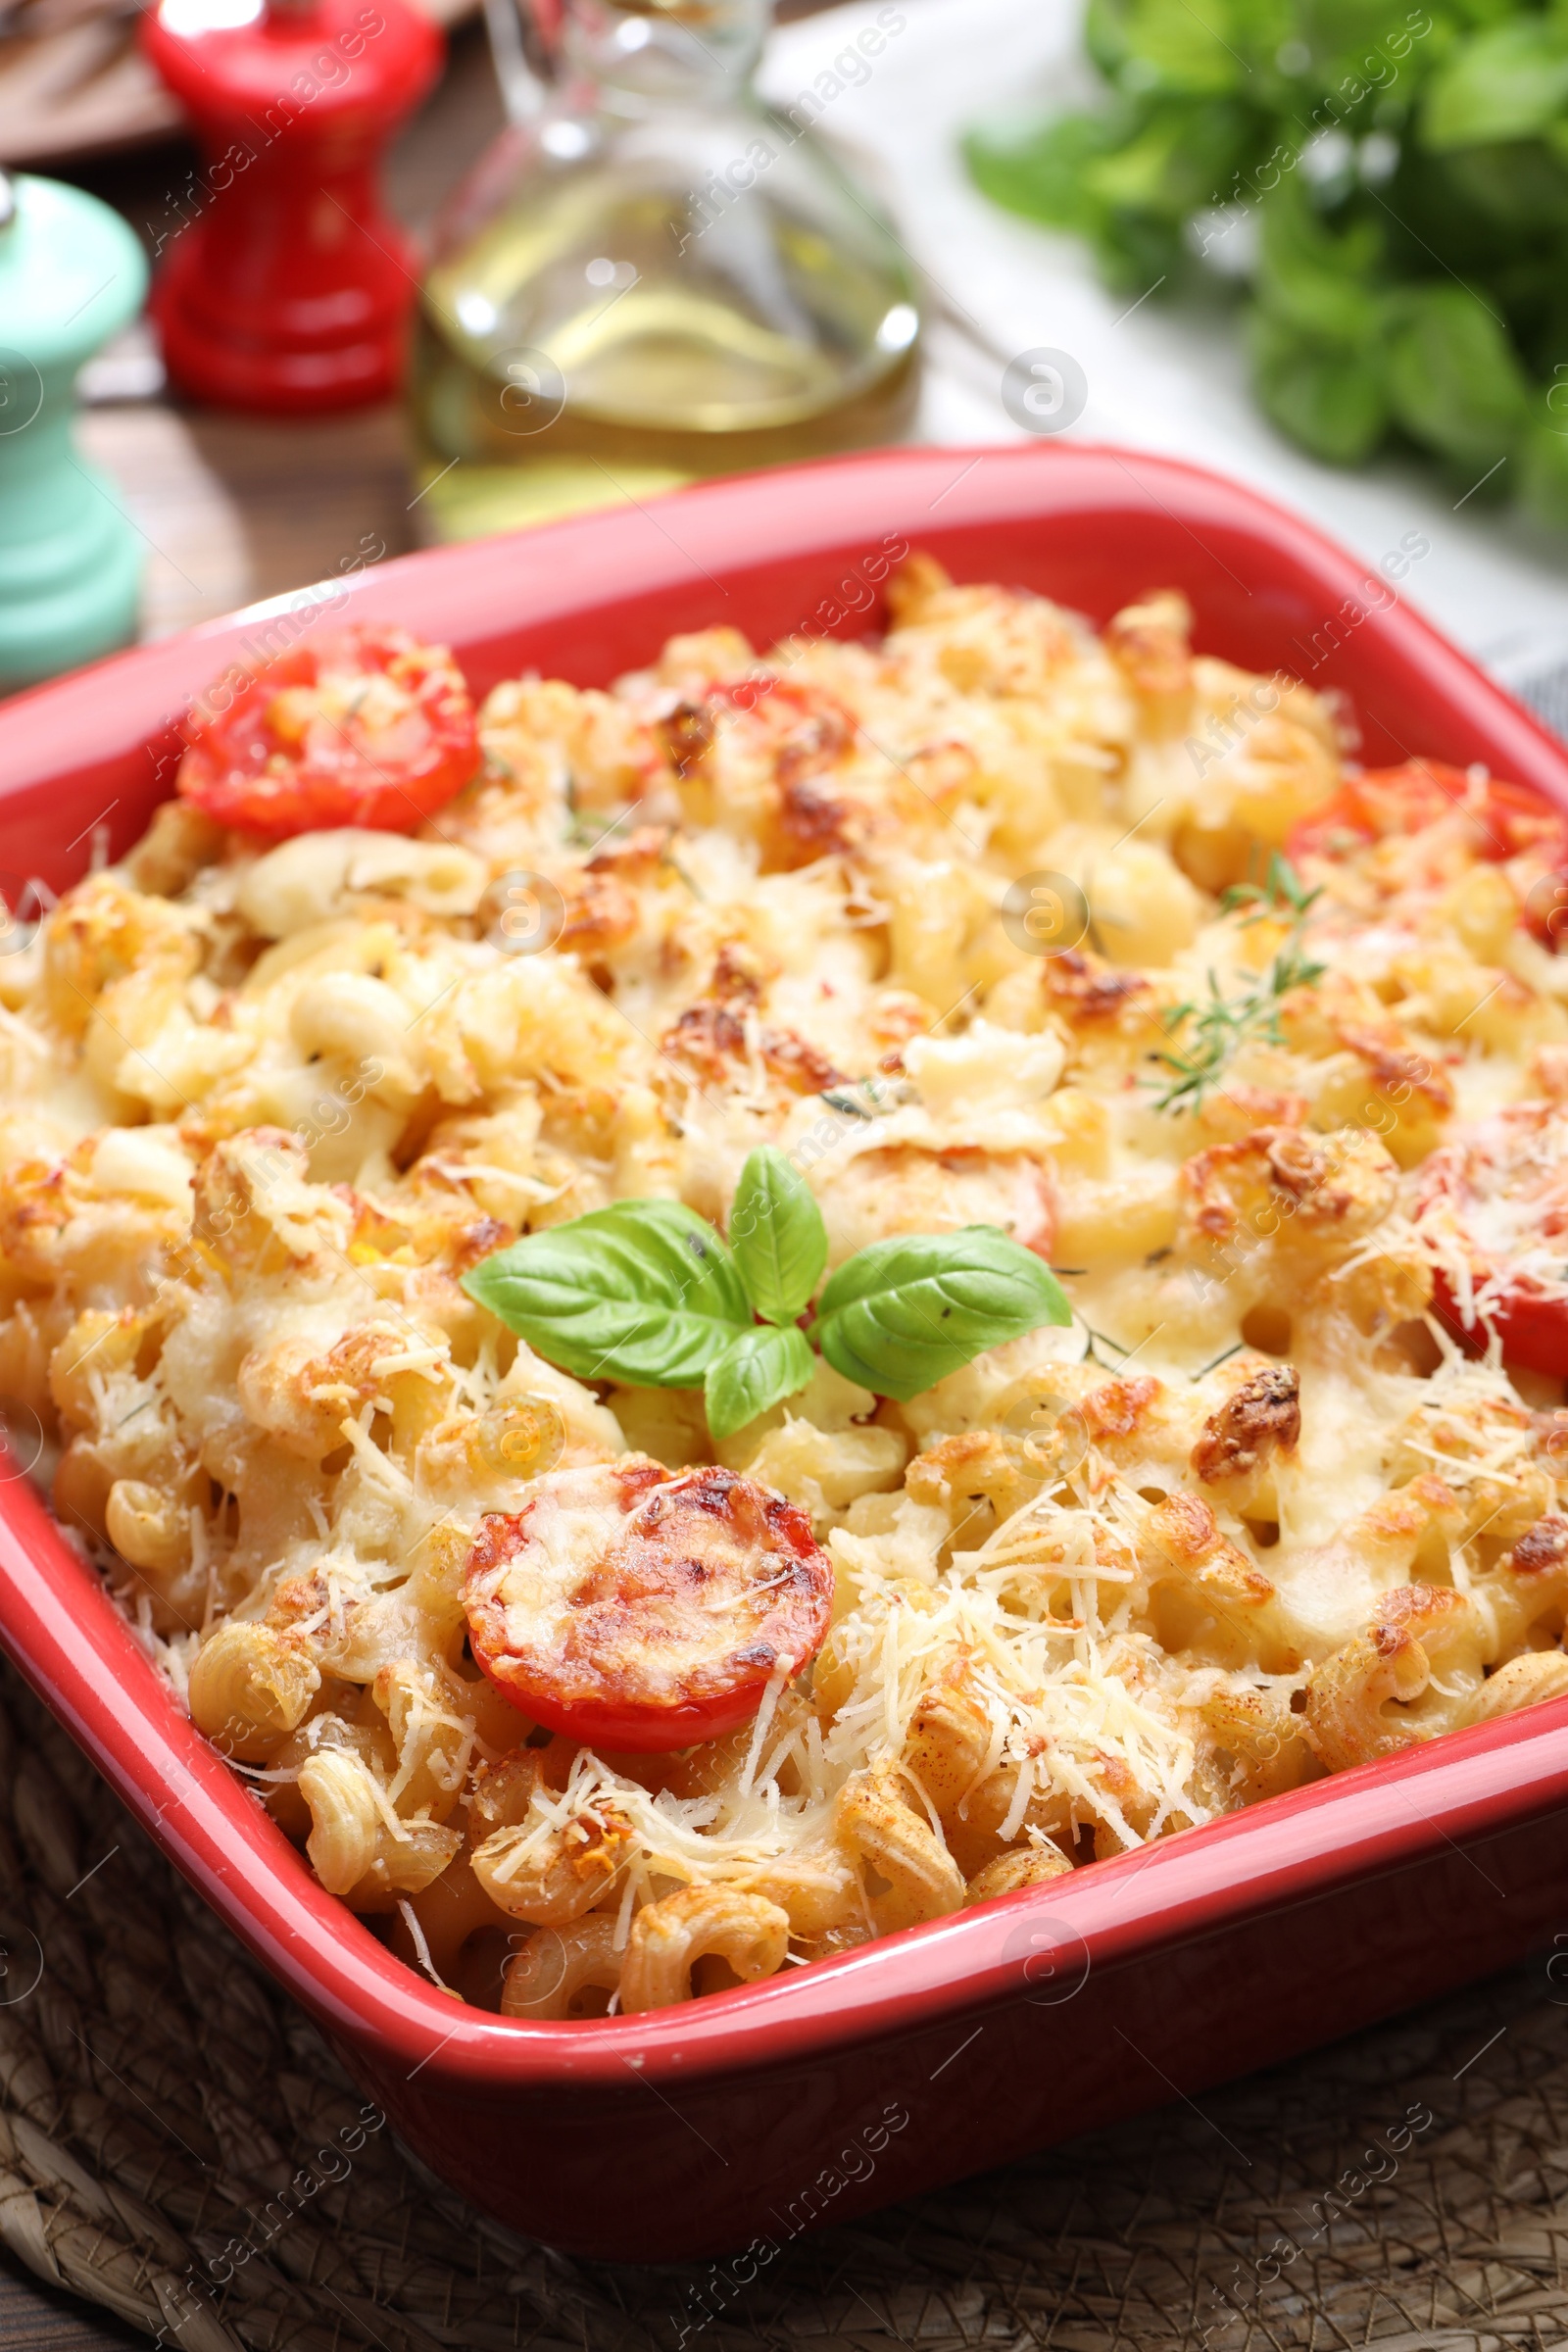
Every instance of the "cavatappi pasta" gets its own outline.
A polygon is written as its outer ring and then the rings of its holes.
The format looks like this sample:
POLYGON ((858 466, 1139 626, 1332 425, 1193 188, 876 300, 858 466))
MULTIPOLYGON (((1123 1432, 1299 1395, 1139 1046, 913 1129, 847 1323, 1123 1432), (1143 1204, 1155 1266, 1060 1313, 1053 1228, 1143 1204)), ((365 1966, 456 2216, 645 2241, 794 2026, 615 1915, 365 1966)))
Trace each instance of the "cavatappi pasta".
POLYGON ((0 970, 0 1397, 46 1426, 53 1499, 187 1702, 334 1892, 462 1997, 530 2020, 645 2010, 760 1978, 1123 1852, 1239 1806, 1567 1690, 1568 1514, 1558 1513, 1568 1345, 1568 971, 1542 917, 1563 851, 1557 819, 1479 773, 1359 777, 1323 700, 1191 652, 1181 600, 1157 595, 1096 632, 1045 600, 947 578, 919 557, 894 578, 880 643, 789 643, 765 659, 726 628, 679 638, 608 693, 526 677, 495 689, 482 711, 483 773, 413 837, 345 827, 262 846, 174 801, 124 861, 80 883, 0 970), (1058 1269, 1076 1319, 991 1350, 903 1406, 818 1366, 808 1389, 715 1447, 697 1392, 582 1384, 531 1353, 458 1282, 499 1245, 626 1197, 675 1197, 723 1227, 742 1161, 762 1141, 791 1155, 826 1218, 833 1263, 886 1235, 996 1224, 1058 1269), (466 1639, 463 1575, 480 1519, 627 1456, 676 1468, 717 1460, 804 1511, 834 1568, 833 1623, 818 1655, 741 1730, 672 1754, 601 1754, 531 1726, 478 1671, 466 1639))

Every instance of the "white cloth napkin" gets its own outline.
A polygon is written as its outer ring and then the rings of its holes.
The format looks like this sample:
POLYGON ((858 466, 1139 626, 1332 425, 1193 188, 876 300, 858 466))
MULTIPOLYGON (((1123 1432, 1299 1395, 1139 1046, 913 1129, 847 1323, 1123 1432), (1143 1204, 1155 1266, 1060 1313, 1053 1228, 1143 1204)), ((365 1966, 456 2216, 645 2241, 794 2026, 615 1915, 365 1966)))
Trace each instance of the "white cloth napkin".
POLYGON ((1414 461, 1385 461, 1353 473, 1322 466, 1282 439, 1250 399, 1240 326, 1232 318, 1162 307, 1158 292, 1133 304, 1105 292, 1080 245, 996 208, 969 184, 957 147, 961 131, 981 120, 1039 115, 1088 95, 1092 78, 1081 59, 1079 0, 859 0, 775 30, 760 77, 764 96, 786 107, 814 87, 822 134, 842 146, 883 196, 931 292, 927 384, 918 436, 934 442, 984 442, 1024 437, 1001 404, 1001 372, 1009 358, 1042 347, 1069 352, 1087 375, 1088 403, 1067 437, 1111 442, 1180 457, 1238 477, 1315 522, 1372 565, 1412 530, 1431 541, 1404 591, 1433 621, 1558 725, 1568 725, 1568 543, 1477 503, 1414 461), (886 37, 870 59, 854 43, 870 26, 886 37))

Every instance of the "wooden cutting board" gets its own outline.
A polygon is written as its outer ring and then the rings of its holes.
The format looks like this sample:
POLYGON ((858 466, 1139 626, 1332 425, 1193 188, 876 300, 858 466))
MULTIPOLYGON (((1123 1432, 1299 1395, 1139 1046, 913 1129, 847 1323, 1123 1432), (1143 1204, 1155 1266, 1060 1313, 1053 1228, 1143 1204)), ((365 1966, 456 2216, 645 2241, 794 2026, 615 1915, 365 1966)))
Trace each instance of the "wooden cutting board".
MULTIPOLYGON (((135 0, 0 0, 0 165, 34 169, 156 141, 180 130, 182 113, 143 60, 134 36, 140 9, 135 0)), ((420 0, 435 21, 448 26, 474 13, 479 0, 420 0)))

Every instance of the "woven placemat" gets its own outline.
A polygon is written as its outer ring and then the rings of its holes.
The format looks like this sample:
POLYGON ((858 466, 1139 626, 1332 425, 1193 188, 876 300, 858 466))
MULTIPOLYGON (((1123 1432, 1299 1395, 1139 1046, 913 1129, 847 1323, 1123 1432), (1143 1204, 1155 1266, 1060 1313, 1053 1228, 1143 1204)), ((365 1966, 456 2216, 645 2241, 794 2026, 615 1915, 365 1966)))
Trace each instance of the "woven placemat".
POLYGON ((1066 2352, 1262 2352, 1262 2346, 1471 2352, 1561 2344, 1568 2335, 1568 1873, 1563 1964, 1536 1963, 1303 2061, 790 2247, 745 2282, 729 2264, 639 2269, 564 2259, 491 2224, 436 2182, 383 2129, 362 2136, 362 2100, 308 2023, 188 1891, 8 1668, 0 1677, 0 2237, 31 2270, 187 2352, 434 2352, 434 2347, 540 2347, 540 2352, 732 2352, 757 2342, 809 2352, 899 2343, 927 2352, 1050 2344, 1066 2352), (307 2201, 279 2195, 304 2168, 322 2181, 307 2201))

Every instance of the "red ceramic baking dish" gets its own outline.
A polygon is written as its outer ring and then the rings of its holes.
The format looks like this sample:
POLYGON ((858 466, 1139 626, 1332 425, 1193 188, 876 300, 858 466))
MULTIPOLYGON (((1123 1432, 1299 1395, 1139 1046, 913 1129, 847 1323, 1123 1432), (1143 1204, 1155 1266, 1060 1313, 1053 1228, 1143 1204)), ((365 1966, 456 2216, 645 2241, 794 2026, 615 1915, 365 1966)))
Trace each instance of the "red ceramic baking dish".
MULTIPOLYGON (((734 2277, 792 2235, 1294 2053, 1511 1960, 1568 1923, 1568 1701, 1552 1703, 1300 1790, 1166 1842, 759 1985, 660 2014, 591 2024, 521 2026, 460 2007, 392 1959, 363 1925, 315 1886, 297 1854, 183 1717, 111 1604, 20 1476, 0 1486, 0 1641, 117 1789, 225 1921, 318 2020, 415 2152, 484 2208, 556 2246, 637 2260, 724 2253, 760 2239, 734 2277)), ((1103 620, 1142 590, 1176 585, 1193 601, 1200 646, 1255 668, 1289 667, 1348 698, 1370 762, 1423 753, 1529 781, 1568 806, 1568 755, 1360 564, 1248 491, 1183 465, 1101 448, 1036 446, 984 451, 900 450, 710 485, 507 539, 415 556, 352 576, 332 606, 451 643, 477 690, 527 667, 592 684, 650 658, 669 633, 721 619, 761 643, 800 627, 875 628, 875 579, 902 546, 931 549, 958 578, 1022 583, 1103 620)), ((94 833, 122 850, 170 787, 178 709, 286 611, 280 604, 118 659, 0 708, 0 866, 59 888, 84 870, 94 833)))

